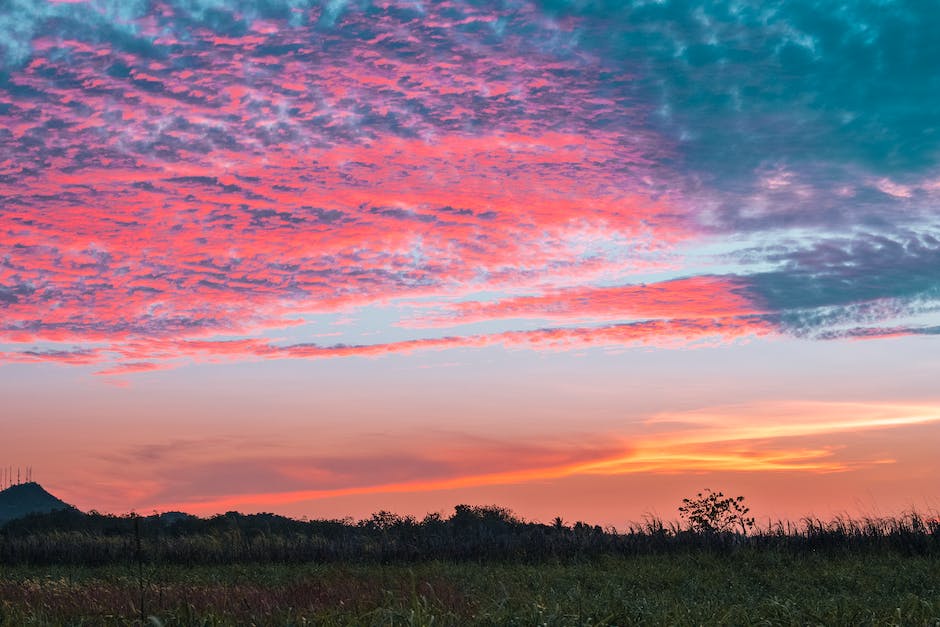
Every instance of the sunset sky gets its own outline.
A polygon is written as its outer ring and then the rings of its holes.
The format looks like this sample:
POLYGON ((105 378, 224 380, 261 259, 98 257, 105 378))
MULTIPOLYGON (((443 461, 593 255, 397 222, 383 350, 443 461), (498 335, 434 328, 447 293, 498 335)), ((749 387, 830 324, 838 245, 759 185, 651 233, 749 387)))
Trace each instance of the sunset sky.
POLYGON ((576 519, 621 527, 648 514, 674 519, 681 499, 707 487, 746 496, 757 518, 889 514, 940 509, 940 16, 931 3, 886 1, 368 0, 0 0, 0 466, 33 466, 35 479, 66 502, 103 511, 269 511, 300 517, 362 517, 381 509, 420 516, 462 503, 504 505, 529 520, 576 519))

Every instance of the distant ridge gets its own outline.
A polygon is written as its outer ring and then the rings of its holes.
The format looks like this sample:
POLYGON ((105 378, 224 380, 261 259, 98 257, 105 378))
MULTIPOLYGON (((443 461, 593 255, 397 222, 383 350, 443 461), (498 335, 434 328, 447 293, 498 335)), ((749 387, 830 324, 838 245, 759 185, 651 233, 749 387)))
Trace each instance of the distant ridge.
POLYGON ((0 527, 12 520, 36 513, 45 513, 73 507, 49 493, 39 484, 34 481, 15 485, 0 491, 0 527))

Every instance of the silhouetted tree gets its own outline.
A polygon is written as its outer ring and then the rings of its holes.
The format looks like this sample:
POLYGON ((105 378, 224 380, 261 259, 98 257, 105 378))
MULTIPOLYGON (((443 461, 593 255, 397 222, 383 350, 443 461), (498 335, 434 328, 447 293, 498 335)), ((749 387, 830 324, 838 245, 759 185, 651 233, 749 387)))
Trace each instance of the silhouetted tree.
POLYGON ((743 535, 754 526, 754 518, 746 516, 750 510, 744 503, 744 496, 730 497, 725 497, 722 492, 716 492, 706 489, 704 493, 700 492, 693 498, 686 498, 682 500, 683 505, 678 508, 681 518, 687 522, 690 531, 709 534, 740 531, 743 535))

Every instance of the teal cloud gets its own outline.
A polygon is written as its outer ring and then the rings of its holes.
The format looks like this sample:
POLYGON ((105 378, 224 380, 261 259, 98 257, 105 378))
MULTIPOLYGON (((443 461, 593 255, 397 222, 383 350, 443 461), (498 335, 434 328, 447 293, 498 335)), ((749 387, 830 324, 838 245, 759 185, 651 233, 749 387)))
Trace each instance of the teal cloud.
POLYGON ((915 177, 936 166, 940 148, 940 14, 935 2, 866 0, 848 3, 801 0, 750 2, 667 0, 656 2, 609 0, 542 0, 542 9, 557 19, 574 16, 581 20, 581 44, 604 57, 611 64, 639 75, 646 98, 656 106, 650 120, 678 143, 687 165, 727 189, 748 185, 746 174, 760 164, 839 164, 848 174, 856 168, 896 177, 915 177))

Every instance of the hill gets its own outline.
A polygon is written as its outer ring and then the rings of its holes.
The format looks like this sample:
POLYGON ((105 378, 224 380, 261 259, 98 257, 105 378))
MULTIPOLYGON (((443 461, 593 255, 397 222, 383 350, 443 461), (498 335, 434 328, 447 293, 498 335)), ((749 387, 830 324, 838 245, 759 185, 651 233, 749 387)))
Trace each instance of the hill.
POLYGON ((30 482, 14 485, 0 492, 0 527, 12 520, 38 513, 45 513, 65 509, 73 509, 71 506, 49 493, 36 482, 30 482))

